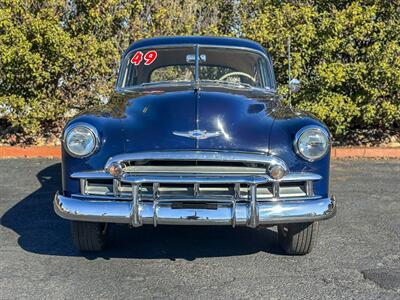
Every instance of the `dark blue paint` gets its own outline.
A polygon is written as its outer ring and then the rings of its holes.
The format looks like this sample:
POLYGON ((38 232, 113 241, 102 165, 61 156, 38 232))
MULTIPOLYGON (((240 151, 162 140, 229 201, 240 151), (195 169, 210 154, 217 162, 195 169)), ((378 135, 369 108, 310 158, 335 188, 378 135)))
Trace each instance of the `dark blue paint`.
MULTIPOLYGON (((97 109, 85 112, 71 120, 69 124, 77 122, 86 122, 98 128, 101 141, 100 149, 90 157, 81 159, 71 157, 63 150, 63 188, 66 195, 79 192, 79 182, 70 178, 70 174, 78 171, 101 170, 110 157, 117 154, 139 151, 164 150, 189 150, 193 149, 210 150, 255 152, 275 155, 284 160, 292 172, 310 171, 319 174, 324 178, 315 185, 316 194, 326 197, 329 192, 329 154, 322 159, 311 163, 301 158, 294 152, 293 143, 296 132, 304 126, 311 125, 326 126, 310 115, 294 111, 282 105, 275 94, 256 91, 235 90, 227 88, 202 88, 197 92, 188 87, 170 87, 166 88, 154 87, 135 92, 115 92, 108 104, 97 109), (172 131, 188 131, 197 129, 213 132, 223 130, 225 135, 197 141, 193 139, 173 135, 172 131)), ((247 47, 264 51, 258 44, 245 40, 204 37, 181 37, 177 38, 161 38, 144 40, 134 43, 129 49, 159 44, 200 43, 247 47)))
POLYGON ((260 51, 267 54, 265 50, 262 46, 257 43, 250 40, 226 37, 195 36, 172 36, 168 37, 161 37, 145 39, 140 40, 131 44, 124 53, 124 56, 131 51, 135 49, 168 45, 191 44, 207 45, 228 46, 243 47, 252 49, 260 51))
POLYGON ((127 117, 122 120, 122 125, 125 131, 126 143, 126 152, 177 149, 193 149, 195 146, 195 140, 181 137, 172 134, 173 131, 187 131, 195 129, 196 110, 195 109, 195 96, 193 90, 169 92, 156 95, 147 95, 128 99, 125 112, 127 117))
POLYGON ((70 121, 69 124, 72 124, 76 122, 84 122, 92 125, 97 128, 101 142, 99 150, 91 156, 83 159, 71 157, 62 146, 62 159, 63 187, 64 193, 68 195, 71 192, 79 192, 79 184, 78 180, 72 179, 69 176, 71 173, 84 170, 99 170, 103 169, 105 163, 109 157, 124 152, 123 132, 121 126, 121 119, 110 116, 100 116, 95 113, 87 113, 79 116, 70 121))
POLYGON ((199 128, 210 132, 221 131, 227 134, 199 141, 199 149, 212 149, 242 151, 257 152, 268 153, 268 138, 273 120, 269 115, 270 108, 273 104, 272 100, 261 101, 248 95, 238 95, 233 93, 221 92, 201 91, 199 101, 199 128), (253 110, 254 105, 260 105, 262 110, 253 110))
POLYGON ((278 109, 272 114, 275 117, 269 140, 269 153, 277 156, 284 160, 288 166, 290 171, 295 172, 312 172, 321 175, 324 179, 315 183, 314 188, 317 195, 327 197, 329 193, 329 176, 330 152, 320 160, 313 162, 309 162, 301 158, 295 153, 293 143, 296 133, 303 127, 310 125, 315 125, 323 127, 329 132, 325 125, 311 116, 303 113, 296 113, 285 108, 278 109))

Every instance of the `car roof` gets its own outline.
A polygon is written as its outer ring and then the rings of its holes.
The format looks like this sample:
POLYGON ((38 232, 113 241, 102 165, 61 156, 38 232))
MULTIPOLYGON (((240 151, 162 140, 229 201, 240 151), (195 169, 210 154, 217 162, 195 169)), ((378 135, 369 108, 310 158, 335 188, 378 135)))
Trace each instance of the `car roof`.
POLYGON ((139 40, 131 44, 124 53, 124 57, 128 53, 135 49, 142 48, 157 46, 168 45, 193 44, 207 45, 228 46, 241 47, 248 48, 259 51, 265 54, 267 54, 264 48, 259 44, 250 40, 244 39, 225 37, 196 36, 169 36, 165 37, 159 37, 139 40))

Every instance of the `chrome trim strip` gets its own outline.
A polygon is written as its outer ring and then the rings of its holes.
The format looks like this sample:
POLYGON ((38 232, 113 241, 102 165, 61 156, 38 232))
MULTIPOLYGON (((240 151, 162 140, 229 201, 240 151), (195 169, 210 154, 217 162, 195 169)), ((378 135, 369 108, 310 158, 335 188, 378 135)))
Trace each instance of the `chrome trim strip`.
POLYGON ((283 182, 289 182, 308 181, 317 181, 322 179, 322 176, 314 173, 303 172, 305 173, 297 172, 292 172, 294 173, 290 173, 278 180, 276 181, 283 182))
POLYGON ((271 198, 257 199, 257 202, 276 202, 274 203, 283 202, 293 202, 315 200, 321 199, 321 196, 313 196, 311 197, 280 197, 279 199, 271 198))
POLYGON ((72 173, 70 177, 74 179, 80 179, 78 178, 89 179, 113 179, 114 177, 108 173, 107 173, 104 171, 87 171, 85 172, 78 172, 72 173))
MULTIPOLYGON (((310 181, 322 180, 322 176, 312 173, 307 173, 293 172, 295 173, 290 173, 278 180, 275 180, 267 175, 263 175, 262 178, 268 178, 268 181, 271 182, 277 181, 282 182, 310 181)), ((103 171, 89 171, 85 172, 78 172, 71 174, 71 178, 78 179, 82 178, 85 179, 114 179, 113 176, 103 171)), ((168 176, 157 174, 146 173, 145 175, 136 175, 132 177, 139 177, 143 178, 156 176, 156 177, 161 179, 165 177, 172 177, 168 176)), ((218 177, 213 174, 209 176, 205 174, 198 175, 203 178, 208 177, 218 177)), ((182 178, 187 177, 188 174, 182 174, 182 176, 176 175, 175 178, 182 178)), ((121 178, 123 182, 125 179, 131 177, 127 174, 125 177, 121 178)), ((233 175, 230 177, 244 177, 239 175, 233 175)), ((179 179, 176 183, 180 183, 179 179)), ((243 176, 246 177, 253 177, 251 176, 243 176)), ((258 176, 252 176, 255 177, 260 177, 258 176)), ((219 177, 223 177, 222 175, 219 177)))
POLYGON ((217 209, 205 209, 193 208, 173 209, 171 203, 162 203, 158 202, 156 215, 154 212, 154 204, 151 202, 141 202, 135 211, 133 202, 109 201, 81 200, 56 194, 53 202, 55 211, 60 217, 71 220, 116 223, 136 224, 138 226, 144 224, 148 224, 183 225, 236 225, 249 226, 248 220, 252 218, 251 226, 256 225, 270 225, 286 223, 313 222, 330 218, 334 216, 336 212, 336 203, 334 198, 321 198, 314 200, 289 201, 271 202, 256 202, 256 209, 259 214, 249 214, 249 203, 242 202, 235 205, 223 203, 217 204, 217 209), (236 211, 233 219, 232 208, 236 211))
MULTIPOLYGON (((189 183, 200 184, 215 183, 230 184, 234 183, 239 184, 262 184, 270 182, 300 182, 304 181, 309 182, 321 180, 322 176, 312 173, 290 173, 279 180, 275 180, 267 175, 248 176, 232 175, 227 176, 223 175, 210 175, 208 176, 204 174, 198 175, 194 174, 170 175, 171 176, 154 174, 149 173, 144 175, 125 175, 119 179, 119 182, 132 183, 130 184, 153 183, 179 183, 184 184, 189 183)), ((90 172, 79 172, 71 174, 71 178, 81 179, 86 181, 88 179, 116 179, 103 171, 90 172)), ((116 184, 114 180, 113 182, 114 189, 116 184)), ((81 182, 81 189, 83 188, 82 181, 81 182)))
MULTIPOLYGON (((185 198, 177 196, 178 197, 164 197, 161 199, 157 199, 158 202, 198 202, 221 203, 231 203, 235 198, 233 197, 211 196, 195 198, 185 198)), ((94 200, 103 201, 112 201, 121 202, 132 201, 132 197, 120 196, 117 197, 111 196, 93 195, 71 194, 72 198, 90 201, 94 200)), ((265 198, 257 199, 258 202, 272 202, 286 201, 284 202, 293 201, 312 200, 316 200, 322 198, 319 196, 313 196, 311 197, 286 197, 277 199, 269 198, 265 198)), ((152 197, 142 197, 141 200, 144 201, 153 201, 152 197)), ((242 198, 238 198, 237 201, 245 201, 246 199, 242 198)))
POLYGON ((92 195, 75 194, 71 194, 71 197, 74 198, 91 200, 99 200, 104 201, 102 200, 108 201, 106 200, 123 201, 128 201, 126 200, 132 201, 132 197, 120 196, 116 196, 92 195))
MULTIPOLYGON (((233 197, 215 197, 215 196, 195 198, 188 198, 180 197, 176 196, 178 197, 168 197, 157 199, 158 203, 171 202, 194 202, 199 203, 203 202, 212 203, 224 203, 229 204, 230 202, 231 204, 234 199, 233 197)), ((143 201, 152 201, 151 199, 147 198, 142 198, 143 201)), ((243 199, 239 199, 237 200, 244 201, 244 199, 243 199)), ((117 199, 113 199, 117 201, 119 200, 117 199)))
POLYGON ((167 176, 147 175, 143 176, 139 175, 137 176, 127 176, 120 178, 121 182, 136 184, 149 183, 167 183, 190 184, 192 183, 197 184, 214 184, 212 183, 227 184, 237 183, 246 184, 261 184, 266 183, 271 181, 271 178, 266 175, 264 176, 185 176, 167 176))
POLYGON ((218 165, 208 166, 195 165, 189 166, 182 166, 177 165, 173 166, 163 166, 159 165, 155 166, 128 166, 124 167, 124 173, 133 174, 161 174, 194 174, 213 175, 211 174, 242 175, 244 174, 249 175, 262 175, 266 174, 266 167, 261 166, 257 167, 237 166, 216 166, 218 165))
POLYGON ((289 170, 283 160, 277 157, 265 154, 261 154, 238 152, 233 153, 229 152, 201 151, 151 151, 147 152, 123 153, 110 158, 105 165, 104 170, 107 170, 110 165, 114 163, 121 163, 125 161, 161 160, 166 160, 189 161, 195 160, 200 161, 234 162, 242 162, 280 165, 287 171, 289 170))

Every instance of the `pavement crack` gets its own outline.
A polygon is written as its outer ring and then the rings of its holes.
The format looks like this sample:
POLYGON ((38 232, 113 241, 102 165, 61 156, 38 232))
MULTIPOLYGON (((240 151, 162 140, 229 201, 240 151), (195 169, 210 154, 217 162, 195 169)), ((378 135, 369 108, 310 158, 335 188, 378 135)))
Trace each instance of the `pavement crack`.
POLYGON ((369 280, 373 282, 381 288, 388 290, 392 290, 396 292, 400 293, 400 269, 380 268, 378 269, 374 269, 362 270, 361 273, 364 279, 369 280))

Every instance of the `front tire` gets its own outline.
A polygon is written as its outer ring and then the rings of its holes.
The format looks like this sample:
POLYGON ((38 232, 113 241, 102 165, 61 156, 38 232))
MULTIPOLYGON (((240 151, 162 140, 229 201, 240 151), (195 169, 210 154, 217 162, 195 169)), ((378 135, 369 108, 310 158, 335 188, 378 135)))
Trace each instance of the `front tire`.
POLYGON ((101 251, 106 247, 108 231, 108 227, 106 223, 89 222, 77 221, 71 221, 71 228, 72 238, 74 245, 79 251, 84 252, 88 252, 101 251))
POLYGON ((278 225, 278 236, 279 242, 282 248, 286 254, 295 255, 304 255, 310 253, 315 245, 317 241, 318 231, 319 225, 317 221, 313 223, 300 223, 286 224, 278 225))

